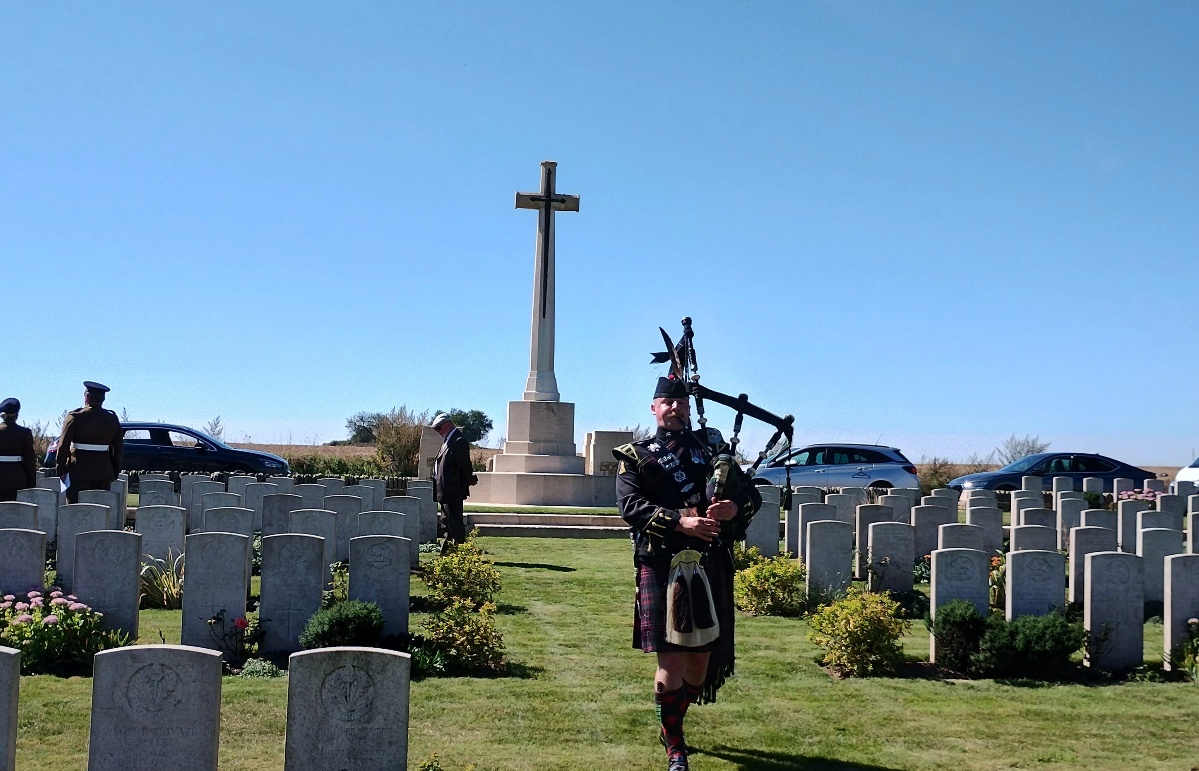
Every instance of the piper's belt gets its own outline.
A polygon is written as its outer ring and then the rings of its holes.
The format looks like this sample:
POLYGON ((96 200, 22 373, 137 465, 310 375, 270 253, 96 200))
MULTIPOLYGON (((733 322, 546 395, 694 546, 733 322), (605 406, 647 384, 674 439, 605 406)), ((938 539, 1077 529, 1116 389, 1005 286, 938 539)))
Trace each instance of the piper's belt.
POLYGON ((72 443, 72 449, 77 451, 79 450, 97 452, 107 452, 109 449, 109 445, 76 443, 72 443))
POLYGON ((22 462, 22 456, 7 455, 2 455, 0 458, 0 462, 22 462))

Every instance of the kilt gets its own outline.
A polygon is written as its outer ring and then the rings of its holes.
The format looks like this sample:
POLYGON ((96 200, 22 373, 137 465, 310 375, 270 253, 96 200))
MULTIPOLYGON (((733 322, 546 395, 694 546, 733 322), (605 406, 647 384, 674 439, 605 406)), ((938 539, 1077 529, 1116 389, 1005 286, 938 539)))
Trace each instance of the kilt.
POLYGON ((636 566, 636 576, 637 586, 632 647, 647 652, 704 652, 714 650, 727 633, 731 638, 733 620, 732 605, 732 576, 721 556, 721 549, 717 545, 704 561, 704 568, 709 581, 720 627, 721 637, 704 646, 695 648, 679 646, 666 641, 666 592, 670 569, 669 560, 644 562, 636 566))

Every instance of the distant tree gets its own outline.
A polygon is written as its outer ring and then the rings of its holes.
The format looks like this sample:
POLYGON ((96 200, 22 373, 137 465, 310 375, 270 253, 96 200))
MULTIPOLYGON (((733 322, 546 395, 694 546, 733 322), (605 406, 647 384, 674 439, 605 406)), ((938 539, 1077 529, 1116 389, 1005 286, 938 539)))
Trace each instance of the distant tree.
POLYGON ((372 412, 360 412, 347 419, 346 427, 349 435, 348 444, 374 444, 377 440, 378 428, 382 421, 388 417, 386 413, 372 412))
POLYGON ((219 415, 206 423, 202 430, 208 435, 218 440, 224 441, 224 426, 219 415))
POLYGON ((427 412, 413 412, 402 406, 382 416, 376 426, 376 455, 378 462, 390 472, 407 477, 416 476, 418 472, 418 459, 421 433, 432 416, 427 412))
POLYGON ((655 434, 653 427, 648 428, 644 428, 639 424, 635 425, 637 426, 631 427, 626 426, 620 430, 631 432, 633 436, 633 441, 640 441, 649 438, 655 434))
POLYGON ((1049 448, 1051 442, 1042 442, 1039 437, 1027 435, 1019 438, 1013 433, 1010 437, 995 449, 994 456, 1001 465, 1006 465, 1026 456, 1043 452, 1049 448))
POLYGON ((459 427, 467 441, 473 444, 480 443, 493 427, 493 422, 479 409, 467 411, 455 408, 448 411, 449 418, 459 427))

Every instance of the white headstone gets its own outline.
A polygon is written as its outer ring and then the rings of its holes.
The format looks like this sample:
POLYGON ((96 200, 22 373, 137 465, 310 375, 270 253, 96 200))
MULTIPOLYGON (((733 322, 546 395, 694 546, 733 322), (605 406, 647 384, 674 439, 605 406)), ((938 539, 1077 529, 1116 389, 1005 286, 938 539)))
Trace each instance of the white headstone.
POLYGON ((1150 509, 1151 505, 1148 501, 1138 500, 1125 500, 1117 503, 1118 517, 1118 537, 1121 551, 1136 554, 1136 549, 1138 513, 1150 509))
POLYGON ((203 530, 202 504, 204 495, 219 492, 225 492, 223 483, 202 479, 200 481, 192 482, 189 487, 190 495, 190 502, 185 506, 188 510, 188 532, 199 532, 203 530))
POLYGON ((1199 618, 1199 554, 1179 554, 1166 557, 1164 571, 1164 604, 1163 611, 1164 637, 1163 644, 1165 661, 1169 667, 1171 651, 1186 637, 1188 628, 1187 619, 1199 618))
POLYGON ((780 488, 771 485, 757 487, 762 496, 762 504, 748 526, 745 537, 746 548, 757 547, 765 557, 774 557, 779 555, 780 506, 781 496, 780 488))
MULTIPOLYGON (((1117 512, 1104 509, 1084 509, 1080 514, 1081 526, 1090 527, 1101 527, 1109 529, 1116 533, 1118 543, 1118 516, 1117 512)), ((1114 546, 1111 550, 1117 550, 1114 546)))
POLYGON ((381 497, 378 502, 374 499, 375 491, 373 487, 363 484, 345 486, 341 494, 345 495, 354 496, 361 498, 363 510, 376 510, 381 503, 381 497))
POLYGON ((409 605, 410 585, 409 546, 406 538, 382 535, 356 536, 350 542, 350 560, 349 599, 375 603, 383 613, 384 621, 383 636, 407 634, 409 626, 409 605))
POLYGON ((88 771, 217 771, 219 739, 222 664, 220 654, 187 646, 145 645, 112 649, 96 654, 94 661, 88 771))
POLYGON ((856 510, 858 503, 855 496, 838 493, 831 493, 825 496, 824 503, 832 505, 836 508, 837 513, 836 520, 852 524, 855 522, 856 510))
POLYGON ((1120 501, 1120 493, 1132 491, 1136 488, 1136 484, 1132 479, 1124 478, 1117 478, 1113 480, 1113 500, 1120 501))
POLYGON ((1026 508, 1021 511, 1021 516, 1019 524, 1026 525, 1036 525, 1046 527, 1057 528, 1057 514, 1054 510, 1045 508, 1026 508))
POLYGON ((226 483, 226 488, 229 493, 239 495, 244 499, 246 486, 257 481, 256 477, 247 475, 232 475, 227 478, 226 483))
POLYGON ((291 512, 289 516, 289 532, 313 535, 323 538, 323 549, 324 581, 328 584, 331 579, 331 572, 329 566, 336 561, 337 525, 335 512, 319 509, 299 509, 291 512))
POLYGON ((1043 490, 1044 485, 1042 476, 1021 476, 1021 489, 1025 491, 1032 491, 1040 494, 1043 490))
POLYGON ((1068 543, 1069 534, 1070 530, 1082 525, 1082 513, 1087 507, 1085 500, 1065 499, 1059 502, 1056 514, 1056 523, 1059 541, 1058 548, 1063 550, 1068 543))
POLYGON ((877 523, 894 521, 894 510, 888 506, 877 504, 860 504, 856 507, 855 516, 855 538, 854 547, 856 551, 855 568, 855 577, 864 580, 868 577, 869 529, 871 525, 877 523))
POLYGON ((943 506, 929 505, 920 505, 912 508, 911 513, 912 519, 911 523, 915 529, 915 539, 916 559, 920 559, 936 550, 939 530, 940 525, 953 523, 957 521, 956 515, 943 506))
POLYGON ((57 492, 38 487, 17 491, 17 501, 37 505, 37 529, 46 533, 51 543, 57 538, 57 517, 59 502, 59 496, 57 492))
POLYGON ((245 486, 243 493, 243 507, 251 509, 254 513, 253 518, 255 531, 263 530, 263 523, 264 509, 263 500, 266 495, 275 494, 278 487, 272 483, 251 482, 245 486))
POLYGON ((868 537, 869 566, 868 575, 868 587, 871 592, 889 591, 896 593, 907 593, 913 590, 914 542, 915 532, 913 526, 900 522, 879 522, 870 525, 868 537))
POLYGON ((124 514, 119 492, 108 490, 86 490, 79 493, 78 500, 80 504, 93 504, 105 506, 107 511, 104 529, 117 530, 123 529, 124 523, 124 514))
POLYGON ((1071 529, 1069 544, 1069 566, 1070 570, 1069 597, 1070 603, 1082 603, 1085 598, 1085 561, 1088 554, 1102 552, 1116 551, 1117 540, 1115 529, 1089 526, 1083 526, 1071 529))
POLYGON ((1142 489, 1155 492, 1165 492, 1165 482, 1162 480, 1154 478, 1155 479, 1147 479, 1142 481, 1142 489))
POLYGON ((830 504, 820 503, 804 503, 799 506, 799 513, 797 527, 797 555, 801 558, 805 565, 809 562, 806 545, 806 533, 809 524, 816 521, 836 521, 836 507, 830 504))
POLYGON ((299 638, 312 615, 320 609, 327 567, 324 561, 324 543, 322 538, 313 535, 284 533, 279 535, 265 536, 262 541, 262 563, 260 619, 264 630, 262 649, 266 654, 289 653, 300 650, 299 638))
POLYGON ((1010 551, 1035 550, 1055 550, 1057 546, 1057 532, 1055 528, 1033 525, 1011 527, 1010 551))
MULTIPOLYGON (((989 598, 988 579, 990 563, 988 555, 981 550, 963 549, 934 550, 931 555, 931 569, 930 616, 934 619, 938 608, 954 600, 964 600, 973 604, 978 611, 985 616, 989 614, 989 598)), ((935 637, 930 634, 930 661, 936 663, 937 647, 935 637)))
POLYGON ((6 593, 24 592, 30 589, 43 589, 47 541, 45 533, 31 529, 0 529, 0 596, 6 593))
POLYGON ((1065 601, 1065 556, 1057 551, 1045 551, 1027 550, 1010 552, 1007 556, 1006 571, 1006 599, 1005 616, 1009 621, 1023 615, 1041 616, 1063 609, 1065 601))
POLYGON ((38 529, 38 508, 36 504, 14 501, 0 501, 0 529, 23 529, 34 530, 38 529))
POLYGON ((264 537, 288 533, 290 512, 302 508, 302 497, 294 494, 288 494, 277 493, 263 496, 263 508, 262 533, 264 537))
POLYGON ((1104 479, 1096 477, 1085 477, 1082 481, 1082 491, 1085 493, 1102 494, 1104 491, 1104 479))
POLYGON ((409 538, 411 551, 410 556, 410 564, 414 567, 418 564, 419 548, 423 531, 423 505, 421 499, 413 496, 389 496, 383 499, 383 510, 399 512, 405 515, 405 530, 404 537, 409 538))
POLYGON ((978 507, 968 508, 966 518, 968 524, 983 528, 983 551, 989 554, 994 554, 1002 549, 1002 544, 1004 536, 1003 515, 1001 510, 996 507, 978 507))
POLYGON ((124 632, 133 640, 137 639, 139 631, 140 568, 142 547, 140 534, 131 532, 102 530, 80 533, 76 538, 73 593, 84 603, 103 615, 102 628, 124 632))
POLYGON ((324 485, 314 484, 299 484, 294 486, 294 493, 301 497, 301 508, 308 509, 321 509, 323 506, 323 501, 325 496, 332 493, 324 485))
POLYGON ((1092 638, 1083 662, 1087 666, 1108 670, 1128 670, 1143 663, 1144 575, 1144 562, 1140 557, 1122 552, 1101 552, 1086 554, 1085 573, 1084 628, 1092 638))
POLYGON ((142 560, 161 559, 170 563, 183 552, 187 513, 182 507, 170 506, 139 506, 135 514, 135 531, 142 536, 142 560))
POLYGON ((267 478, 266 482, 276 485, 276 494, 295 494, 295 487, 296 483, 293 477, 272 476, 267 478))
POLYGON ((175 493, 173 484, 169 481, 161 481, 147 480, 143 478, 139 483, 138 507, 151 506, 180 506, 180 496, 175 493))
POLYGON ((345 485, 344 479, 333 477, 324 477, 316 479, 316 483, 326 487, 326 496, 337 495, 341 495, 345 485))
POLYGON ((335 554, 337 561, 349 561, 349 540, 357 535, 358 515, 362 510, 363 500, 355 496, 338 494, 325 496, 323 509, 335 512, 336 518, 336 530, 337 536, 335 554))
POLYGON ((58 515, 59 529, 57 543, 56 570, 57 574, 56 583, 66 591, 71 591, 75 553, 75 540, 78 533, 105 529, 109 518, 107 506, 80 503, 61 506, 58 515))
POLYGON ((847 590, 852 580, 854 531, 854 526, 847 522, 822 520, 809 523, 806 535, 806 551, 808 556, 807 587, 810 593, 837 595, 847 590))
POLYGON ((20 651, 16 649, 0 646, 0 771, 15 771, 16 765, 17 716, 20 674, 20 651))
POLYGON ((983 529, 976 525, 956 523, 948 523, 940 526, 938 530, 938 549, 961 548, 984 550, 985 536, 983 529))
POLYGON ((288 684, 285 771, 382 770, 406 771, 408 750, 410 659, 409 654, 372 648, 333 647, 295 653, 290 658, 288 684))
POLYGON ((1183 533, 1179 530, 1164 528, 1150 528, 1138 531, 1137 553, 1144 561, 1144 602, 1164 602, 1164 567, 1166 557, 1184 553, 1183 544, 1183 533))
POLYGON ((188 535, 185 546, 186 554, 185 588, 183 592, 181 641, 186 645, 217 650, 225 654, 235 653, 230 635, 237 619, 244 617, 249 583, 248 556, 250 549, 250 539, 245 536, 226 532, 204 532, 188 535), (209 624, 209 619, 223 617, 223 623, 209 624))

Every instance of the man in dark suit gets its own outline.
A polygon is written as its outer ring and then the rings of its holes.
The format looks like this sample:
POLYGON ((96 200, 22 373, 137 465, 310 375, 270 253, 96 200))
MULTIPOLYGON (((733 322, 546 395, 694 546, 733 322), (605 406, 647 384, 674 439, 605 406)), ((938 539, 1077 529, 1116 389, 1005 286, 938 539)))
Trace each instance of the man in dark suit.
POLYGON ((36 483, 36 463, 32 431, 16 424, 21 404, 16 398, 9 398, 0 403, 0 501, 16 501, 16 492, 22 489, 34 487, 36 483))
POLYGON ((115 412, 102 407, 108 387, 92 381, 85 381, 84 407, 70 411, 64 420, 57 447, 56 468, 59 477, 70 482, 65 494, 69 503, 77 503, 79 492, 85 490, 108 490, 120 471, 123 452, 123 434, 120 422, 115 412))
POLYGON ((441 504, 442 520, 446 534, 446 544, 454 543, 459 544, 467 540, 463 518, 463 502, 469 495, 469 487, 479 482, 471 463, 469 442, 446 413, 438 413, 430 425, 444 439, 444 443, 435 461, 434 480, 434 499, 441 504))

